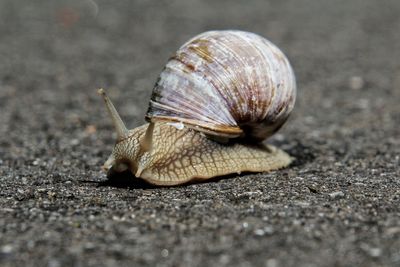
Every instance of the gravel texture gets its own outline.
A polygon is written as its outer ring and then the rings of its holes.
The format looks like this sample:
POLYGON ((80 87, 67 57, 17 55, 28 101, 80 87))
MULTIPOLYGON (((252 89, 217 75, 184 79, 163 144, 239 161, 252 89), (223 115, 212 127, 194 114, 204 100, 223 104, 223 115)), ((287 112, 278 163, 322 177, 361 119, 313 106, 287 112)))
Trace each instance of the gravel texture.
POLYGON ((396 0, 351 0, 229 1, 127 1, 84 0, 78 1, 28 1, 0 0, 0 266, 9 266, 330 266, 400 266, 400 15, 400 2, 396 0), (168 188, 150 187, 125 175, 108 180, 100 168, 112 149, 115 135, 96 88, 106 87, 127 124, 132 127, 142 124, 152 86, 169 56, 187 39, 207 29, 244 29, 266 36, 281 48, 291 60, 297 76, 299 91, 295 110, 285 127, 268 142, 283 148, 298 159, 288 168, 270 173, 235 175, 205 183, 168 188))

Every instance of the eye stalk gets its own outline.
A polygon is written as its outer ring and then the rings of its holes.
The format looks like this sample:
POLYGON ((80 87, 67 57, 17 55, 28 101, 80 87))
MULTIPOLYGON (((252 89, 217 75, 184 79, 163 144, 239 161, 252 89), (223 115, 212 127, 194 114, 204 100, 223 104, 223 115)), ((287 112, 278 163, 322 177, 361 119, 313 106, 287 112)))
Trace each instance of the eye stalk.
POLYGON ((117 133, 117 141, 119 141, 127 137, 128 137, 129 132, 121 118, 111 101, 109 97, 107 95, 104 89, 100 88, 102 89, 98 89, 98 94, 102 96, 110 116, 112 120, 117 133))

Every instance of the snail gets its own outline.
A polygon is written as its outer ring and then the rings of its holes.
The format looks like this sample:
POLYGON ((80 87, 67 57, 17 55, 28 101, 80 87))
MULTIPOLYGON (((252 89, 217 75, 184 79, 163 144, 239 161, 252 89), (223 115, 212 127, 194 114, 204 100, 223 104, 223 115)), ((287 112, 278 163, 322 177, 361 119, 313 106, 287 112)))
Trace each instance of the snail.
POLYGON ((288 59, 274 44, 257 34, 234 30, 204 32, 194 37, 180 47, 176 53, 168 60, 153 89, 147 113, 145 118, 148 123, 131 130, 127 129, 112 103, 102 88, 97 91, 103 98, 117 133, 117 141, 112 153, 103 166, 104 170, 118 172, 129 170, 137 177, 155 185, 169 186, 241 172, 265 172, 282 168, 289 165, 293 159, 285 152, 271 145, 263 144, 262 141, 274 134, 287 119, 294 106, 296 95, 296 85, 294 73, 288 59))

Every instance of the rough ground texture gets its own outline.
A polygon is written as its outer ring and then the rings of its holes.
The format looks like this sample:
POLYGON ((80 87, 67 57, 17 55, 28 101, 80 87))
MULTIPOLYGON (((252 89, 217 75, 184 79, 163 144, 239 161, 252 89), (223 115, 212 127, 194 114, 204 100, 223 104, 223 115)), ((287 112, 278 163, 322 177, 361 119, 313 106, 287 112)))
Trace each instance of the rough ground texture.
POLYGON ((0 266, 280 266, 400 266, 400 174, 399 165, 400 143, 400 2, 396 0, 344 0, 324 1, 316 0, 264 1, 191 1, 23 1, 1 0, 0 8, 0 266), (169 56, 188 38, 205 30, 227 28, 244 29, 266 36, 284 50, 293 64, 297 77, 299 90, 295 111, 285 127, 269 142, 286 150, 298 159, 288 168, 270 173, 233 176, 205 183, 169 188, 154 188, 135 182, 132 177, 124 176, 109 181, 99 168, 110 152, 115 138, 111 123, 95 88, 106 87, 128 125, 133 127, 142 123, 153 84, 169 56))

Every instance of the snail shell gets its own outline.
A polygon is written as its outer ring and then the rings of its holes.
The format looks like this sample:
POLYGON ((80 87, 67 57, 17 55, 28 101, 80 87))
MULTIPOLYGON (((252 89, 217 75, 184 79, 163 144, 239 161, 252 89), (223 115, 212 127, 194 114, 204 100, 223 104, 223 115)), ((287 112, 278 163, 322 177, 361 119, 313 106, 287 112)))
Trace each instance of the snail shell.
POLYGON ((287 119, 294 105, 296 94, 296 86, 293 71, 286 57, 277 47, 265 39, 255 34, 241 31, 210 31, 199 35, 188 41, 171 57, 161 74, 153 90, 146 118, 150 123, 128 130, 104 90, 99 90, 113 121, 118 137, 113 152, 103 166, 104 170, 120 172, 129 169, 135 176, 155 185, 175 185, 194 180, 202 180, 231 173, 272 171, 289 165, 293 159, 282 150, 260 142, 278 130, 287 119))
POLYGON ((296 87, 295 76, 287 58, 276 46, 264 38, 256 34, 242 31, 226 30, 228 31, 209 31, 196 36, 187 42, 171 57, 161 74, 153 90, 146 118, 149 121, 181 122, 188 126, 211 135, 232 138, 241 137, 251 141, 258 142, 270 136, 279 129, 286 120, 294 106, 296 95, 296 87))

